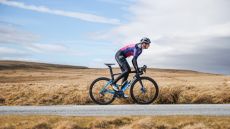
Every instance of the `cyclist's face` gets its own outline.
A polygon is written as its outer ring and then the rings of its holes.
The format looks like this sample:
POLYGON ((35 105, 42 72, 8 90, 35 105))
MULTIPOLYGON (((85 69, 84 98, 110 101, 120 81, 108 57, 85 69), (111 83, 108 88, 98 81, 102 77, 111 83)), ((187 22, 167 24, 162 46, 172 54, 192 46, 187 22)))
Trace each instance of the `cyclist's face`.
POLYGON ((142 45, 144 49, 149 49, 147 48, 151 45, 147 43, 143 43, 143 45, 142 45))

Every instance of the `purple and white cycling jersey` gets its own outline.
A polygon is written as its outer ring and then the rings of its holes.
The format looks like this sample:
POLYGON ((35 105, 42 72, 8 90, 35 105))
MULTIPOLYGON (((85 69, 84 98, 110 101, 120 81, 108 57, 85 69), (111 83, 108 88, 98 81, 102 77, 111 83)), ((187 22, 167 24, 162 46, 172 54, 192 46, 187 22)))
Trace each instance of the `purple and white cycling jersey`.
POLYGON ((142 48, 137 45, 139 44, 131 44, 129 45, 128 45, 120 49, 120 50, 123 54, 125 58, 132 56, 137 59, 137 58, 142 52, 142 48))

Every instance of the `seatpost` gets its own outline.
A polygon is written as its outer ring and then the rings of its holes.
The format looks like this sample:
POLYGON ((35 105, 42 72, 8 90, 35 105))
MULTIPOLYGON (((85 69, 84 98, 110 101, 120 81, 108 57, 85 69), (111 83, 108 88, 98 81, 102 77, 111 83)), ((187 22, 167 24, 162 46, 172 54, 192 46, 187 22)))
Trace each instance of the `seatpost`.
POLYGON ((112 68, 111 66, 107 66, 109 67, 112 80, 114 80, 114 78, 112 68))

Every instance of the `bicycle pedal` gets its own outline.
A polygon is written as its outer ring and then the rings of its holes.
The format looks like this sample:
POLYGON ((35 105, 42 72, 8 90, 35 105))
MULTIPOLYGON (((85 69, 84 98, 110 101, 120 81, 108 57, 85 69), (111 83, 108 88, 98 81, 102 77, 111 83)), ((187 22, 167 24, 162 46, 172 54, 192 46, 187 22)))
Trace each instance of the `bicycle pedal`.
POLYGON ((116 91, 115 93, 116 97, 121 98, 126 98, 124 96, 124 92, 122 91, 116 91))

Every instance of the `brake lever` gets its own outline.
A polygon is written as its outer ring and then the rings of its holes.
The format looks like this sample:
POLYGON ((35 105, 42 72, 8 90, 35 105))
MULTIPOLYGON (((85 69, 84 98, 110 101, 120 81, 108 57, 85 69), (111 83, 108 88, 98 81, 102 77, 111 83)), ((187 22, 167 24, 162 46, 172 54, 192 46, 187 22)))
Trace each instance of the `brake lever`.
POLYGON ((143 70, 146 74, 146 70, 147 66, 145 64, 143 67, 143 70))

